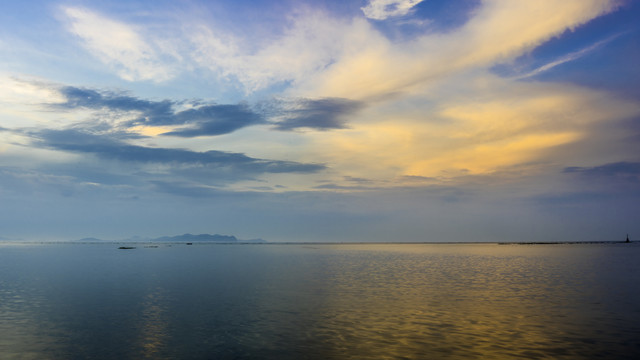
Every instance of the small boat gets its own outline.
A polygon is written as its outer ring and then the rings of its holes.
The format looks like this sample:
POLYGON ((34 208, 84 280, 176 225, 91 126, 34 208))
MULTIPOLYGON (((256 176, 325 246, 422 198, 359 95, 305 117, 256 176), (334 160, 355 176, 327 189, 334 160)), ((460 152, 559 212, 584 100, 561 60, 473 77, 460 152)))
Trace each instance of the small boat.
POLYGON ((117 249, 134 249, 137 247, 124 246, 122 246, 117 249))

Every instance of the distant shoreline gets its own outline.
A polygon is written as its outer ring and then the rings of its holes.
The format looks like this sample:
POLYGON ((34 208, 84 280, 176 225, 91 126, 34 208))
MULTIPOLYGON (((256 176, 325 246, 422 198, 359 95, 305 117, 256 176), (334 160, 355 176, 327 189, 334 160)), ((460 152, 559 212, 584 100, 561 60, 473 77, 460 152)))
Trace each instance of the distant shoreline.
POLYGON ((488 245, 492 244, 499 245, 574 245, 607 244, 621 244, 636 243, 632 239, 630 242, 622 241, 561 241, 539 242, 494 242, 480 241, 476 242, 472 241, 460 242, 431 242, 427 241, 419 242, 269 242, 265 241, 261 242, 243 241, 226 242, 220 241, 195 241, 191 242, 177 241, 173 242, 165 241, 111 241, 107 240, 97 241, 34 241, 12 240, 0 240, 0 244, 11 245, 67 245, 71 244, 84 245, 94 245, 98 244, 109 245, 192 245, 294 245, 488 245))

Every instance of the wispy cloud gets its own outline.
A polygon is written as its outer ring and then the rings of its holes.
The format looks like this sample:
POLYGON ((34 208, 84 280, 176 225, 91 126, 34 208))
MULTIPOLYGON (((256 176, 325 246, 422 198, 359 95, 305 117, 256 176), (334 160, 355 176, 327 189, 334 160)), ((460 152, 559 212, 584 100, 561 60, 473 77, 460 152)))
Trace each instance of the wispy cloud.
POLYGON ((62 9, 67 18, 69 31, 79 37, 86 49, 102 62, 111 67, 122 78, 131 81, 141 80, 162 81, 168 80, 174 76, 174 70, 162 58, 168 55, 158 50, 148 38, 144 37, 132 26, 105 17, 84 8, 68 7, 62 9))
POLYGON ((566 167, 564 170, 565 173, 577 173, 589 177, 617 177, 635 181, 640 180, 640 162, 616 162, 593 167, 566 167))
POLYGON ((201 198, 224 197, 230 194, 226 191, 222 190, 218 187, 195 182, 177 181, 173 181, 153 180, 152 183, 154 190, 161 192, 184 197, 201 198))
POLYGON ((623 34, 616 34, 605 39, 597 42, 589 46, 574 52, 565 55, 559 58, 522 75, 514 77, 515 80, 528 78, 533 77, 565 63, 573 61, 583 57, 594 51, 598 49, 604 45, 612 41, 623 34))
POLYGON ((351 34, 344 38, 346 50, 332 64, 319 72, 299 81, 298 91, 307 96, 323 96, 346 97, 354 99, 367 99, 401 92, 408 93, 446 81, 455 74, 487 68, 523 54, 564 31, 580 25, 596 17, 616 9, 616 2, 590 1, 538 1, 534 2, 497 0, 484 1, 465 24, 454 31, 444 34, 427 33, 417 37, 411 42, 392 43, 380 38, 380 34, 372 27, 362 25, 357 22, 343 25, 344 32, 351 34))
MULTIPOLYGON (((288 95, 315 98, 335 97, 357 99, 394 93, 410 91, 417 86, 427 85, 457 71, 489 67, 497 62, 518 56, 560 33, 616 8, 616 1, 556 1, 517 2, 501 0, 488 0, 481 5, 466 24, 447 34, 424 33, 410 42, 393 43, 364 18, 339 19, 319 10, 298 11, 290 16, 282 31, 267 38, 243 39, 223 28, 219 28, 214 21, 199 21, 189 24, 170 24, 179 29, 170 40, 161 35, 142 32, 139 28, 81 8, 65 8, 71 32, 79 36, 88 50, 126 79, 163 81, 173 77, 176 72, 199 69, 225 80, 227 86, 237 85, 248 94, 277 85, 289 85, 288 95)), ((420 0, 373 0, 363 9, 369 18, 382 18, 408 13, 420 0)))
POLYGON ((321 11, 301 11, 300 13, 290 17, 281 34, 272 38, 257 38, 255 42, 240 41, 222 29, 216 29, 205 23, 194 28, 187 36, 196 66, 228 79, 236 80, 247 93, 265 89, 273 85, 298 82, 311 74, 320 72, 335 61, 349 44, 345 37, 349 35, 345 21, 336 19, 321 11))
POLYGON ((411 11, 413 7, 422 2, 424 0, 370 0, 367 6, 361 8, 365 16, 368 18, 376 20, 384 20, 391 17, 407 15, 411 11))

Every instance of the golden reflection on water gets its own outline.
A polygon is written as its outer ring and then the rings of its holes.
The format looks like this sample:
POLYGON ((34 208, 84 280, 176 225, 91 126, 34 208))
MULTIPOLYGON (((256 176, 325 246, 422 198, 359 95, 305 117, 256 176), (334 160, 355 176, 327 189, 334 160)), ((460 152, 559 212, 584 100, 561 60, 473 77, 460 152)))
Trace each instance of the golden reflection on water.
POLYGON ((167 309, 168 301, 162 289, 158 287, 144 297, 142 306, 143 308, 141 316, 139 318, 141 323, 138 325, 140 329, 139 347, 142 351, 141 358, 152 359, 157 358, 158 354, 165 350, 169 327, 169 323, 167 317, 167 309))
POLYGON ((44 351, 57 354, 64 345, 56 342, 57 337, 65 334, 51 322, 40 314, 46 306, 46 300, 39 292, 32 289, 21 289, 5 284, 0 278, 0 358, 7 359, 40 360, 44 351))
POLYGON ((322 321, 318 323, 316 336, 332 346, 330 358, 484 358, 536 358, 559 356, 578 358, 589 355, 581 352, 580 342, 593 342, 592 334, 582 328, 583 317, 569 300, 577 298, 570 287, 563 290, 562 276, 554 268, 557 264, 543 257, 525 257, 507 253, 500 256, 487 256, 481 247, 465 255, 452 255, 444 247, 431 254, 424 251, 413 252, 386 250, 384 261, 372 261, 370 257, 360 251, 355 257, 347 255, 340 261, 335 263, 329 290, 322 312, 322 321), (571 345, 567 345, 567 338, 574 338, 571 345), (554 295, 561 295, 561 301, 554 295))

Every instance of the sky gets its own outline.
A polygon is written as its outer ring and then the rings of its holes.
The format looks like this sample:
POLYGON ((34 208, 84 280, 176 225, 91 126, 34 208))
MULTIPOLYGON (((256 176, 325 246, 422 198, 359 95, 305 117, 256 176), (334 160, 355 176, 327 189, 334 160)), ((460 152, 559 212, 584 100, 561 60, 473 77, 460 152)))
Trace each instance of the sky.
POLYGON ((640 239, 640 36, 640 1, 626 0, 433 0, 201 1, 191 0, 39 1, 0 1, 0 240, 70 240, 88 237, 108 239, 206 233, 232 234, 242 239, 262 238, 268 241, 590 241, 640 239))

